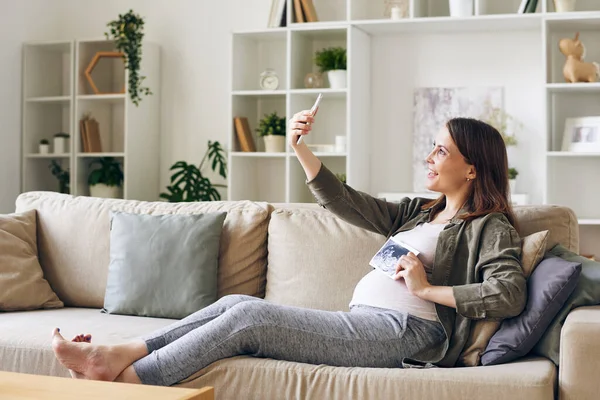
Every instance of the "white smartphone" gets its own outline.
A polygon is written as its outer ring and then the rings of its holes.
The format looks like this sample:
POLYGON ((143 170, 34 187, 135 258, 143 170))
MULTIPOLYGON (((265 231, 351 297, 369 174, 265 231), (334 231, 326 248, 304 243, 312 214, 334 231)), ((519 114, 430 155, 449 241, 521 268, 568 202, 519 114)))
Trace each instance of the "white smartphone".
MULTIPOLYGON (((323 96, 322 95, 320 92, 315 102, 310 111, 312 116, 313 116, 317 113, 319 105, 323 96)), ((303 136, 300 136, 298 140, 297 141, 297 145, 298 145, 302 142, 303 136)))

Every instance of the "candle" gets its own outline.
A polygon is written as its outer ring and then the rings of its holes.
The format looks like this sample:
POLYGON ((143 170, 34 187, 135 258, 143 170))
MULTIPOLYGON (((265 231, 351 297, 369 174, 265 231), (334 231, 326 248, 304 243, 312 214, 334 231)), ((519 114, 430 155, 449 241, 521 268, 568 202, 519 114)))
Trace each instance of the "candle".
POLYGON ((400 6, 393 6, 391 10, 391 19, 396 20, 398 20, 402 18, 402 14, 400 6))

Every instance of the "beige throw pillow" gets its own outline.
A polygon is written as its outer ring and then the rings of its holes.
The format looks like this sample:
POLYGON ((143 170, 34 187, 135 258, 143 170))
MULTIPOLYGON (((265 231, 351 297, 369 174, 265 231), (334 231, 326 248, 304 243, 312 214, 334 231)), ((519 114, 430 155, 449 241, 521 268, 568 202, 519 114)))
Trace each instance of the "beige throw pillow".
MULTIPOLYGON (((481 355, 485 350, 491 338, 499 328, 502 321, 484 320, 473 321, 469 337, 461 354, 457 362, 457 366, 475 366, 480 365, 480 361, 481 355)), ((528 278, 536 267, 541 261, 545 253, 546 244, 549 234, 549 230, 544 230, 527 236, 522 239, 522 246, 521 263, 525 277, 528 278)))
POLYGON ((48 282, 44 279, 43 272, 38 259, 36 236, 36 210, 31 210, 23 213, 0 215, 0 311, 18 311, 45 308, 62 308, 63 304, 51 288, 48 282))

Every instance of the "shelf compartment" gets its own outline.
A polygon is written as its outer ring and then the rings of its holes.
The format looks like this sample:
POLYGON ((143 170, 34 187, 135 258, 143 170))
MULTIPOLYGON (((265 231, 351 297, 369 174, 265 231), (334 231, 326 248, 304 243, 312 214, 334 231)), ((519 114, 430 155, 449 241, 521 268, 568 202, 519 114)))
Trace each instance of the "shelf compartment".
MULTIPOLYGON (((335 135, 347 135, 347 98, 345 95, 337 96, 338 95, 330 96, 324 94, 319 107, 311 132, 302 139, 308 144, 314 144, 335 145, 335 135)), ((290 115, 306 110, 310 110, 318 96, 315 92, 310 93, 300 93, 290 95, 290 115)))
MULTIPOLYGON (((306 175, 300 163, 295 156, 290 161, 290 197, 289 202, 294 203, 316 203, 316 201, 306 184, 306 175)), ((347 173, 345 157, 338 157, 324 156, 320 158, 324 165, 335 174, 345 174, 347 173)), ((346 175, 346 180, 350 185, 349 177, 346 175)))
POLYGON ((83 145, 81 137, 80 122, 83 117, 88 114, 98 121, 101 146, 102 146, 102 153, 124 152, 125 122, 125 97, 115 98, 111 97, 97 98, 93 95, 90 97, 85 96, 83 100, 78 100, 77 105, 76 148, 79 152, 83 152, 83 145))
POLYGON ((598 171, 600 171, 600 158, 586 157, 576 158, 555 157, 548 158, 547 193, 547 203, 563 205, 572 208, 579 219, 600 219, 600 213, 594 200, 600 197, 600 187, 597 183, 598 179, 598 171))
MULTIPOLYGON (((386 6, 384 1, 374 2, 371 0, 353 0, 349 3, 351 3, 350 14, 350 18, 352 21, 371 20, 375 20, 390 19, 385 14, 385 10, 386 6)), ((409 8, 408 13, 410 13, 410 0, 405 0, 409 3, 408 8, 409 8)))
MULTIPOLYGON (((500 1, 496 0, 475 0, 477 9, 478 15, 504 15, 517 14, 519 10, 521 4, 521 0, 504 0, 500 1)), ((539 14, 542 10, 542 4, 543 0, 539 0, 535 12, 539 14)))
MULTIPOLYGON (((596 116, 600 116, 600 97, 597 93, 591 92, 560 92, 556 93, 550 93, 548 97, 548 108, 547 113, 550 125, 550 134, 549 151, 553 154, 561 152, 562 148, 566 119, 570 118, 596 116)), ((577 154, 590 154, 588 153, 574 153, 577 154)))
MULTIPOLYGON (((288 10, 293 10, 290 14, 290 21, 292 26, 305 25, 309 25, 313 26, 320 23, 334 22, 347 21, 347 0, 326 0, 328 1, 311 0, 314 5, 317 18, 317 22, 308 22, 300 23, 296 22, 295 13, 294 0, 288 0, 288 10)), ((353 2, 358 0, 352 0, 353 2)), ((304 18, 306 22, 306 17, 304 17, 304 18)))
MULTIPOLYGON (((92 171, 100 167, 98 164, 92 165, 94 161, 103 157, 92 157, 91 158, 83 157, 76 159, 76 171, 77 189, 75 195, 80 196, 90 196, 90 191, 88 181, 89 176, 92 171)), ((126 175, 124 157, 113 157, 117 162, 118 160, 125 177, 126 175)), ((124 193, 126 185, 123 185, 120 190, 120 194, 119 198, 126 198, 127 193, 124 193)))
POLYGON ((230 181, 228 187, 228 200, 244 200, 274 202, 286 202, 285 184, 286 170, 286 157, 230 157, 230 181))
MULTIPOLYGON (((51 167, 52 161, 56 161, 63 170, 71 170, 70 164, 71 164, 69 155, 48 155, 30 154, 25 160, 23 167, 24 183, 23 192, 34 191, 45 191, 60 192, 60 187, 58 179, 52 174, 51 167)), ((72 176, 70 180, 72 181, 72 176)))
POLYGON ((31 98, 58 97, 69 96, 71 92, 73 53, 73 44, 70 42, 58 42, 54 43, 28 43, 24 45, 23 50, 24 76, 24 96, 27 100, 31 98))
MULTIPOLYGON (((257 153, 264 153, 265 148, 263 140, 258 135, 256 131, 259 125, 259 121, 267 114, 277 112, 278 117, 286 117, 286 95, 274 95, 272 96, 234 96, 232 99, 232 114, 233 118, 240 117, 246 117, 248 122, 255 145, 257 153)), ((237 152, 242 152, 237 135, 234 121, 232 118, 231 125, 231 138, 230 143, 234 146, 228 151, 237 152)))
MULTIPOLYGON (((579 32, 579 39, 585 46, 585 62, 600 61, 600 14, 595 17, 583 17, 563 18, 561 12, 561 18, 546 18, 547 30, 547 55, 548 83, 567 83, 563 74, 563 70, 566 60, 566 56, 561 53, 559 46, 560 39, 569 38, 574 39, 576 32, 579 32)), ((581 87, 587 83, 576 83, 577 87, 581 87)), ((598 84, 589 83, 593 87, 598 84)))
POLYGON ((547 12, 559 16, 567 16, 575 14, 579 12, 600 11, 600 3, 596 0, 577 0, 574 12, 565 12, 557 13, 554 4, 554 0, 545 0, 547 3, 547 12))
POLYGON ((287 33, 287 29, 276 29, 272 31, 241 32, 233 34, 233 44, 232 91, 260 90, 260 74, 268 68, 273 69, 278 78, 278 85, 277 90, 285 90, 287 87, 287 66, 286 61, 287 33))
MULTIPOLYGON (((24 107, 23 128, 23 151, 26 153, 38 153, 39 149, 39 142, 43 139, 49 140, 51 151, 53 144, 53 139, 54 135, 61 132, 71 134, 71 129, 70 121, 71 115, 71 102, 27 102, 24 107)), ((72 135, 70 135, 66 151, 69 151, 72 140, 72 135)))
MULTIPOLYGON (((118 94, 126 90, 126 72, 125 65, 122 59, 118 58, 103 59, 97 64, 92 73, 92 78, 98 89, 103 93, 118 94)), ((91 40, 87 41, 79 41, 77 44, 78 48, 77 71, 78 75, 77 95, 96 95, 92 87, 85 76, 85 72, 95 56, 98 52, 118 52, 114 42, 107 40, 91 40)))
MULTIPOLYGON (((348 31, 347 27, 331 27, 327 28, 323 28, 316 30, 291 29, 291 44, 293 51, 291 55, 291 85, 292 89, 306 89, 304 82, 305 78, 308 73, 316 73, 320 72, 314 62, 316 51, 330 47, 342 47, 347 49, 347 43, 348 31)), ((326 72, 323 76, 323 89, 329 89, 330 87, 326 72)))

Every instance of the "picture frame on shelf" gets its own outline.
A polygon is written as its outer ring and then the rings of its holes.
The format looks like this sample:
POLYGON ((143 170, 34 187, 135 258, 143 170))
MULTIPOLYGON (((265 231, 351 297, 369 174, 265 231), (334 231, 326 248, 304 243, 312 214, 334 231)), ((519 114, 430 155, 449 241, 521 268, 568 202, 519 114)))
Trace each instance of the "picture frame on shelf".
POLYGON ((567 118, 565 121, 565 127, 563 136, 562 151, 583 153, 590 152, 600 152, 600 116, 593 116, 591 117, 583 117, 567 118))

